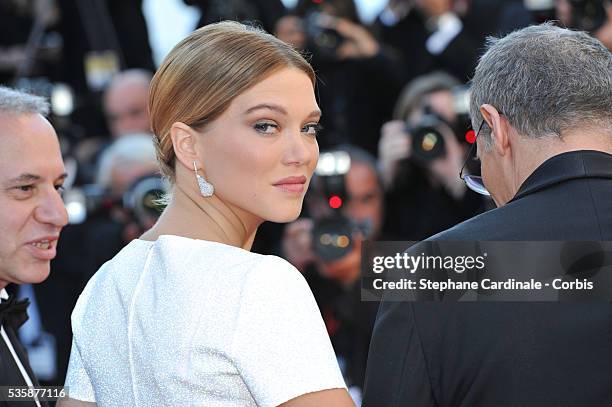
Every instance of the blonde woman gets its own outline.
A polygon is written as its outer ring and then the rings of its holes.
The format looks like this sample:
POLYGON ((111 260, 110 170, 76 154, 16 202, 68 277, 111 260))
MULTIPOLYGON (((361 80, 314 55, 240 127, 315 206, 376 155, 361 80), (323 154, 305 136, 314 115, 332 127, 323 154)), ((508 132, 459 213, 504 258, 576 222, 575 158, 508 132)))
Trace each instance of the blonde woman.
POLYGON ((149 107, 162 173, 172 182, 173 190, 169 203, 155 227, 130 244, 96 273, 81 295, 72 315, 74 340, 66 384, 71 399, 63 400, 61 406, 352 406, 317 306, 301 274, 287 262, 275 256, 262 256, 249 251, 258 227, 263 221, 286 222, 296 219, 318 158, 317 132, 320 113, 314 94, 315 77, 311 67, 294 49, 272 36, 237 23, 224 22, 200 28, 176 46, 161 65, 151 84, 149 107))

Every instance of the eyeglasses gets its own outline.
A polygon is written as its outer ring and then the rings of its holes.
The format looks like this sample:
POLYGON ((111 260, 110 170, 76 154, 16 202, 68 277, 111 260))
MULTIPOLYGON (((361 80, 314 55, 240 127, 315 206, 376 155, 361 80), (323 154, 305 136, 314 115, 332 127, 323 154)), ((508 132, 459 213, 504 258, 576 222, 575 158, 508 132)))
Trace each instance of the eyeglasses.
POLYGON ((468 188, 477 193, 486 196, 490 196, 489 192, 486 188, 483 181, 482 177, 468 174, 463 174, 469 160, 473 153, 476 143, 478 137, 486 120, 482 120, 473 142, 469 150, 465 161, 460 171, 459 176, 465 183, 468 188))

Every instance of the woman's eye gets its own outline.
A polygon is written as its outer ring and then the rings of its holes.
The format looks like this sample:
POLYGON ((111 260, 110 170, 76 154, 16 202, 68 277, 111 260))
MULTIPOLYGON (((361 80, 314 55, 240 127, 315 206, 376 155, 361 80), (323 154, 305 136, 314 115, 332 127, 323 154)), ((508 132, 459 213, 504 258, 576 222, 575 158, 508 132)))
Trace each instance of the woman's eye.
POLYGON ((322 129, 322 126, 318 123, 310 123, 312 124, 308 124, 302 128, 302 132, 312 136, 317 136, 322 129))
POLYGON ((278 131, 278 127, 276 124, 267 122, 259 122, 254 125, 255 130, 260 133, 267 134, 273 134, 277 132, 278 131))
POLYGON ((58 184, 60 185, 55 185, 55 189, 60 193, 61 196, 65 190, 65 186, 64 188, 63 184, 58 184))

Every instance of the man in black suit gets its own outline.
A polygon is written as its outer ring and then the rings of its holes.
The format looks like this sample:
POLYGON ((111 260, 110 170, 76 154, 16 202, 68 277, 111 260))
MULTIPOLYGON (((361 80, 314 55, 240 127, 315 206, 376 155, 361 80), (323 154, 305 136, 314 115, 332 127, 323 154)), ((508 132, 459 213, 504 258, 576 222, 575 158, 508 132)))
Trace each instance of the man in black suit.
MULTIPOLYGON (((471 106, 472 125, 481 129, 477 137, 477 149, 481 162, 483 184, 499 207, 475 217, 429 239, 433 241, 560 241, 612 241, 612 55, 599 41, 582 32, 574 32, 547 24, 525 28, 498 40, 492 40, 478 66, 472 83, 471 106)), ((369 353, 363 407, 410 406, 612 406, 612 303, 508 303, 394 302, 386 301, 380 306, 369 353)))
MULTIPOLYGON (((0 86, 0 311, 0 386, 34 386, 38 385, 28 361, 27 355, 18 338, 17 331, 27 319, 28 300, 19 301, 13 296, 9 296, 5 288, 9 284, 30 284, 42 282, 49 275, 50 261, 56 255, 56 244, 61 228, 67 224, 68 218, 60 193, 66 175, 57 136, 51 125, 43 116, 48 113, 48 104, 41 98, 0 86)), ((37 400, 18 405, 42 406, 47 404, 37 400)), ((11 406, 13 402, 0 401, 0 406, 11 406)))

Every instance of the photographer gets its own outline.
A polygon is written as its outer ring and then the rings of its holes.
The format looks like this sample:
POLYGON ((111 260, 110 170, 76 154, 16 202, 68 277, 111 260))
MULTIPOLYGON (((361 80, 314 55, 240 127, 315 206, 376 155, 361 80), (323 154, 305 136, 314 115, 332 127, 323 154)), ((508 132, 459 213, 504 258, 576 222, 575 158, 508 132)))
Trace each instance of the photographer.
POLYGON ((101 157, 97 180, 97 184, 107 192, 111 207, 108 212, 110 219, 123 225, 122 238, 122 243, 127 243, 136 238, 150 228, 157 219, 153 219, 145 213, 135 212, 136 207, 128 202, 127 195, 132 194, 137 182, 146 177, 156 174, 158 169, 154 154, 152 136, 148 134, 134 134, 124 136, 113 143, 101 157))
POLYGON ((570 27, 591 32, 593 36, 600 40, 609 50, 612 50, 612 3, 608 0, 555 0, 555 7, 556 17, 562 26, 570 27))
POLYGON ((378 129, 391 115, 393 101, 402 82, 402 69, 398 64, 397 58, 375 39, 373 35, 359 22, 355 6, 352 0, 335 0, 316 3, 309 0, 298 2, 294 15, 285 16, 277 23, 275 33, 279 38, 312 55, 312 63, 319 77, 319 103, 324 115, 321 122, 324 129, 319 140, 320 148, 330 148, 343 144, 353 144, 365 149, 373 155, 377 155, 377 139, 378 129))
POLYGON ((463 94, 457 80, 444 73, 434 73, 416 79, 405 88, 397 103, 394 114, 395 120, 383 125, 379 147, 379 162, 386 191, 387 231, 405 240, 420 240, 473 216, 485 209, 482 197, 467 189, 458 176, 467 151, 467 144, 463 140, 468 125, 461 113, 463 94))
POLYGON ((147 103, 150 82, 152 77, 151 72, 141 69, 128 69, 115 75, 105 90, 104 94, 103 103, 104 111, 111 138, 116 139, 124 135, 138 133, 149 132, 151 127, 147 103))
POLYGON ((152 75, 148 70, 134 68, 119 72, 113 76, 103 93, 103 110, 109 134, 102 137, 89 137, 80 140, 75 146, 74 152, 79 164, 78 180, 86 184, 94 182, 95 174, 98 170, 100 158, 109 147, 113 141, 123 136, 138 133, 150 133, 150 121, 147 103, 150 82, 152 75))
POLYGON ((334 157, 340 167, 347 169, 345 174, 324 175, 320 164, 305 203, 312 218, 301 218, 287 226, 282 243, 284 257, 303 273, 312 290, 321 311, 347 384, 351 389, 357 400, 363 384, 367 351, 378 303, 361 301, 359 280, 360 276, 361 246, 364 240, 377 240, 383 238, 382 228, 384 213, 383 189, 374 158, 364 150, 351 146, 343 146, 337 150, 322 154, 319 162, 324 163, 334 157), (332 197, 339 198, 342 202, 339 208, 331 201, 332 197), (332 243, 322 244, 327 236, 332 236, 332 243), (340 163, 345 161, 348 155, 348 166, 340 163))
POLYGON ((486 36, 494 33, 505 32, 528 25, 532 19, 520 0, 391 0, 379 15, 374 25, 380 40, 397 50, 401 56, 402 62, 405 67, 404 84, 419 76, 437 70, 442 70, 464 81, 470 79, 477 62, 478 50, 484 42, 486 36))

